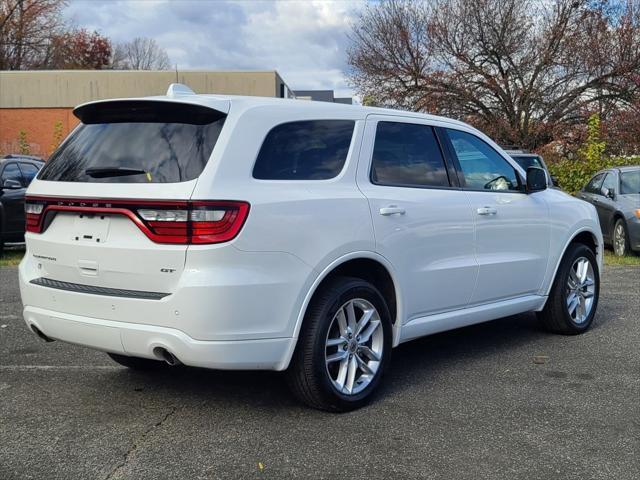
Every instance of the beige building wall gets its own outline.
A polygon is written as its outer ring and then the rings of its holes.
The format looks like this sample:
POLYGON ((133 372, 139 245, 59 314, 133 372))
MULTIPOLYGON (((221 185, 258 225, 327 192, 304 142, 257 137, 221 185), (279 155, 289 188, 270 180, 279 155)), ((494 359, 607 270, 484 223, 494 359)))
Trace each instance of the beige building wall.
POLYGON ((59 141, 59 136, 65 137, 78 122, 71 111, 75 106, 88 101, 112 98, 141 97, 165 94, 170 83, 184 83, 197 93, 224 94, 276 97, 291 96, 291 92, 277 71, 240 72, 192 71, 179 72, 171 71, 119 71, 75 70, 71 71, 0 71, 0 153, 19 153, 20 145, 26 142, 30 154, 48 157, 59 141))
POLYGON ((119 71, 97 70, 81 71, 0 71, 0 108, 53 108, 74 107, 81 103, 98 99, 164 95, 169 84, 176 82, 185 84, 198 93, 211 93, 276 97, 280 95, 283 81, 276 71, 258 72, 237 72, 191 71, 180 72, 170 71, 119 71))

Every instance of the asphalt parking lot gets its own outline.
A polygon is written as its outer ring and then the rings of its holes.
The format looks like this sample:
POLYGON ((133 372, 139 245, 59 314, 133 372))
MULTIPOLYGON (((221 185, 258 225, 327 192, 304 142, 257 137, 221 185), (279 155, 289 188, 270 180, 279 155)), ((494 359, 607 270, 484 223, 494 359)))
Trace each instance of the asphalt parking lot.
POLYGON ((173 369, 151 374, 134 373, 113 363, 105 354, 56 342, 47 345, 28 332, 23 323, 15 267, 0 268, 0 479, 113 479, 306 478, 549 479, 637 479, 640 474, 640 267, 606 267, 601 300, 594 328, 585 335, 574 337, 553 336, 540 329, 533 315, 516 316, 411 342, 395 350, 384 388, 370 407, 344 415, 324 414, 298 405, 290 396, 280 374, 173 369))

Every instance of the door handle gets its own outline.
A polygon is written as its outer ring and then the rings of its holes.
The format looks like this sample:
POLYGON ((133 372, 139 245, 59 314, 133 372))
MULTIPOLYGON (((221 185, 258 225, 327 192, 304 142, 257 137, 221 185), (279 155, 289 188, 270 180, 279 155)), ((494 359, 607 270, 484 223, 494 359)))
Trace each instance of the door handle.
POLYGON ((485 216, 490 215, 495 215, 497 214, 497 210, 495 208, 491 207, 482 207, 477 209, 477 214, 485 216))
POLYGON ((406 213, 404 208, 399 207, 395 205, 391 205, 387 207, 380 208, 379 213, 384 216, 399 215, 403 215, 406 213))

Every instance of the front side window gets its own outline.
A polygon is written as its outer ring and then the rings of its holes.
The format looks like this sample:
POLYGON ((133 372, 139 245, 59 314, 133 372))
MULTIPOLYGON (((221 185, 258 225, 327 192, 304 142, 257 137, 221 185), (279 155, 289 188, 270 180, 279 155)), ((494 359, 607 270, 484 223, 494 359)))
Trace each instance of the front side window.
POLYGON ((600 190, 605 174, 606 173, 600 173, 593 177, 590 181, 585 188, 585 192, 596 194, 600 194, 600 190))
POLYGON ((378 122, 376 130, 376 134, 372 159, 371 176, 372 183, 380 185, 393 186, 422 187, 450 187, 449 181, 443 157, 436 137, 433 128, 429 126, 416 124, 395 122, 378 122))
POLYGON ((324 180, 334 178, 341 172, 346 160, 354 130, 355 122, 350 120, 314 120, 312 121, 298 121, 281 124, 269 131, 258 154, 253 171, 253 178, 264 180, 324 180))
POLYGON ((610 173, 608 173, 605 178, 601 187, 600 191, 601 195, 602 193, 605 188, 612 192, 617 192, 616 178, 614 174, 610 173))
POLYGON ((38 172, 38 168, 35 165, 27 163, 20 163, 20 169, 26 185, 28 186, 31 182, 38 172))
POLYGON ((457 130, 447 129, 448 134, 459 162, 466 189, 479 190, 520 191, 520 185, 516 171, 506 160, 484 141, 472 134, 457 130))
POLYGON ((22 177, 21 172, 17 163, 8 163, 4 168, 1 178, 3 186, 7 180, 14 182, 16 182, 20 185, 24 186, 24 182, 22 177))
POLYGON ((640 169, 635 171, 631 171, 623 172, 621 174, 620 194, 626 195, 627 194, 640 194, 640 169))
POLYGON ((73 111, 83 122, 58 149, 42 169, 38 179, 48 181, 116 183, 172 183, 193 180, 201 174, 210 157, 226 118, 224 114, 202 106, 169 102, 139 101, 116 101, 107 103, 88 104, 73 111))

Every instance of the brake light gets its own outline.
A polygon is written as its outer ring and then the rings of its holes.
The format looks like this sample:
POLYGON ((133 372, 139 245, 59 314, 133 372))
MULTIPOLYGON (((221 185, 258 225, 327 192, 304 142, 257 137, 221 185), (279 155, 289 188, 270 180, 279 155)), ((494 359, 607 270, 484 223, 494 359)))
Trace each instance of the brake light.
POLYGON ((27 232, 40 233, 45 230, 57 212, 81 212, 91 214, 117 214, 127 216, 153 241, 157 243, 182 244, 210 244, 230 241, 237 236, 245 222, 249 211, 249 204, 241 201, 157 201, 82 199, 71 199, 27 197, 25 207, 27 222, 27 232))

